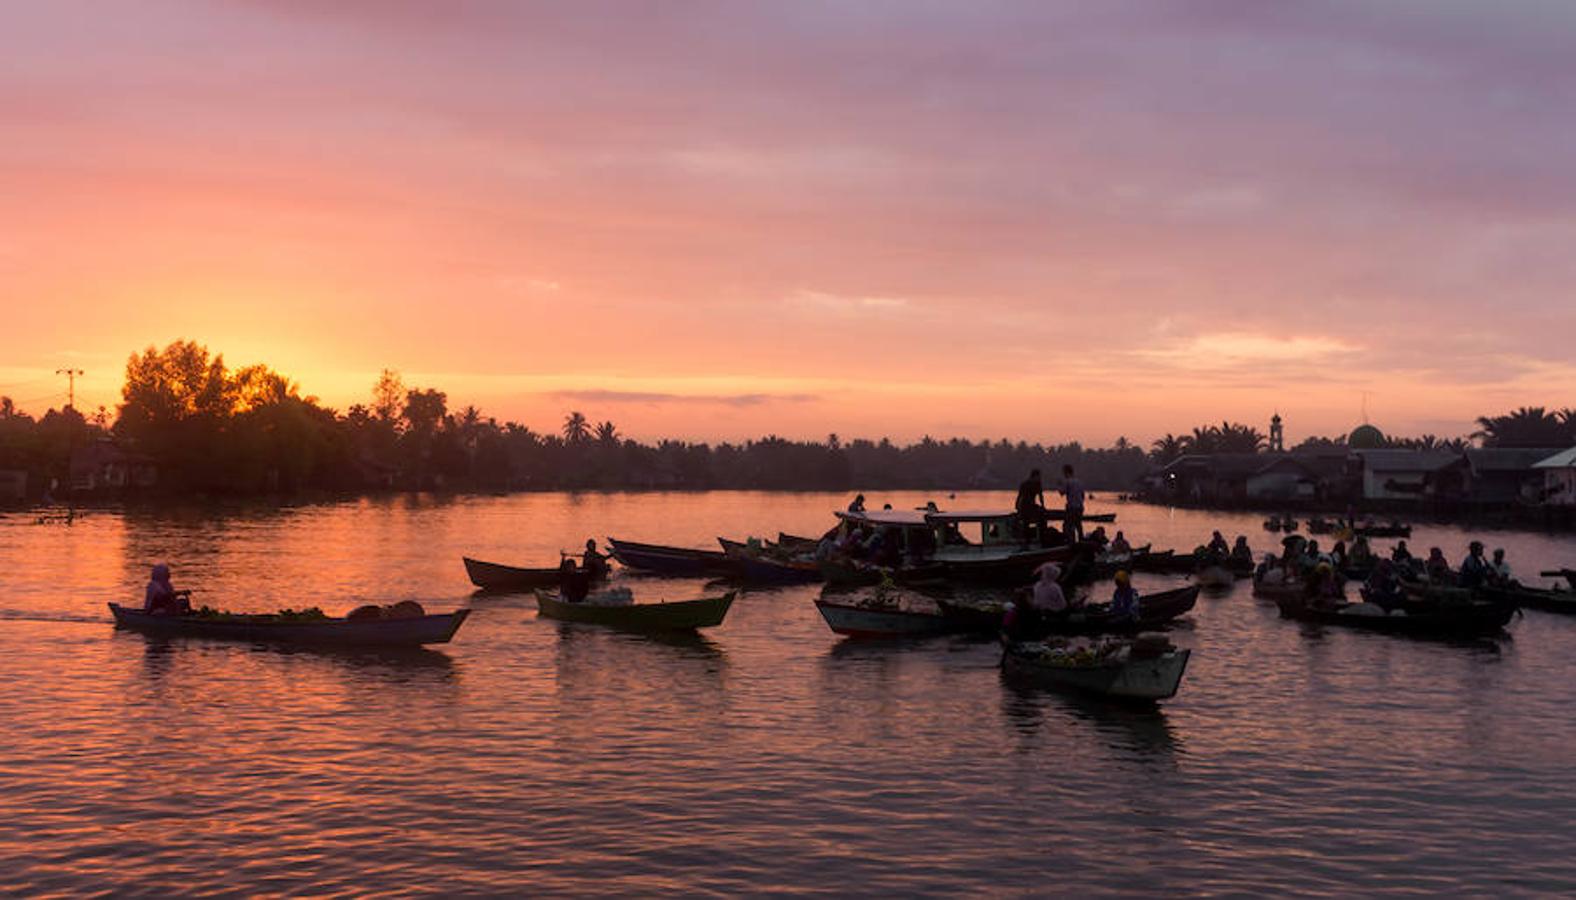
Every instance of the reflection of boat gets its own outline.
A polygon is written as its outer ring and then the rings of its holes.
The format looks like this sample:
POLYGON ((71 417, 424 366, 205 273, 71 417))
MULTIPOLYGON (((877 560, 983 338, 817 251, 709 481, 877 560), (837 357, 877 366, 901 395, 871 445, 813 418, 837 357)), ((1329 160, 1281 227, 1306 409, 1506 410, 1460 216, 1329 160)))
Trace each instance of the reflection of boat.
POLYGON ((411 646, 449 642, 467 616, 470 610, 410 617, 357 620, 330 618, 311 620, 288 619, 273 615, 226 615, 219 617, 192 615, 153 615, 110 602, 109 606, 117 626, 149 633, 252 641, 347 646, 411 646))
POLYGON ((543 587, 557 587, 562 576, 558 568, 524 568, 493 563, 462 557, 468 576, 474 585, 484 590, 517 591, 543 587))
POLYGON ((1405 603, 1388 612, 1373 603, 1343 603, 1327 607, 1309 606, 1301 596, 1275 599, 1283 617, 1313 623, 1343 626, 1390 633, 1426 636, 1459 637, 1497 635, 1518 611, 1514 603, 1483 599, 1426 601, 1405 603))
POLYGON ((1157 701, 1173 697, 1178 690, 1190 656, 1190 650, 1173 648, 1166 640, 1141 639, 1091 648, 1063 647, 1042 642, 1008 643, 1003 658, 1003 671, 1008 677, 1021 678, 1037 684, 1085 692, 1113 698, 1143 701, 1157 701))
POLYGON ((539 615, 564 621, 608 626, 628 630, 644 631, 685 630, 721 625, 736 595, 731 592, 719 597, 669 603, 625 603, 567 602, 546 591, 537 590, 539 615))
POLYGON ((613 557, 626 567, 669 575, 686 576, 727 575, 733 570, 728 559, 723 552, 646 544, 610 538, 609 543, 613 557))
MULTIPOLYGON (((1084 514, 1080 520, 1085 523, 1114 523, 1117 517, 1115 513, 1102 513, 1098 514, 1084 514)), ((1047 519, 1051 521, 1065 521, 1067 513, 1065 509, 1046 509, 1045 514, 1047 519)))

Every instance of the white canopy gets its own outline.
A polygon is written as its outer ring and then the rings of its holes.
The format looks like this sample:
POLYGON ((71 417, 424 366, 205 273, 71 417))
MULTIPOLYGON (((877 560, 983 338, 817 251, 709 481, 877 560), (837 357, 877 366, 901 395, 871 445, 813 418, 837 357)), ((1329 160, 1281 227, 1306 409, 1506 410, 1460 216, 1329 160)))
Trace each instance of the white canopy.
POLYGON ((1576 447, 1572 447, 1533 464, 1533 468, 1576 468, 1576 447))

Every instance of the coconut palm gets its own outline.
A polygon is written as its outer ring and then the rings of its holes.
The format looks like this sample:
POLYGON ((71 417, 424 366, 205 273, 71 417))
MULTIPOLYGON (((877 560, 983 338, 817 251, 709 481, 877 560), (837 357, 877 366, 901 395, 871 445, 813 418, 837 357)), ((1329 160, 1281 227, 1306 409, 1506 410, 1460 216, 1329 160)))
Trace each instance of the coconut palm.
POLYGON ((1482 416, 1477 419, 1479 429, 1471 436, 1480 440, 1485 447, 1513 448, 1566 447, 1571 441, 1567 418, 1562 422, 1562 412, 1550 412, 1544 407, 1520 407, 1508 414, 1497 416, 1482 416))
POLYGON ((579 411, 572 411, 565 419, 562 428, 562 433, 567 443, 581 443, 589 439, 591 435, 591 430, 588 419, 579 411))
POLYGON ((620 440, 620 436, 616 427, 612 421, 604 421, 595 427, 594 433, 596 440, 604 444, 615 444, 620 440))
POLYGON ((1151 444, 1150 456, 1156 463, 1167 463, 1177 458, 1188 450, 1187 438, 1168 433, 1151 444))

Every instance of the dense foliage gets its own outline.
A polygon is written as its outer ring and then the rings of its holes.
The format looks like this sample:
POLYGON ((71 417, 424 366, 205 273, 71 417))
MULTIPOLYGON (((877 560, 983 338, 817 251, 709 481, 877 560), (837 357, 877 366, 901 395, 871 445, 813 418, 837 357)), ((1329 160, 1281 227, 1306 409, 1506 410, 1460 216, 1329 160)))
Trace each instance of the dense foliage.
MULTIPOLYGON (((325 407, 284 376, 260 364, 231 371, 221 356, 194 342, 178 341, 130 356, 120 404, 112 426, 105 411, 90 420, 68 407, 34 420, 0 397, 0 468, 26 469, 35 485, 68 480, 71 451, 105 439, 156 464, 160 493, 232 493, 450 489, 457 490, 707 488, 859 490, 908 487, 938 489, 1009 488, 1035 467, 1053 481, 1063 463, 1073 464, 1087 484, 1102 489, 1125 489, 1152 466, 1184 453, 1257 452, 1266 447, 1266 435, 1250 426, 1225 421, 1156 440, 1149 453, 1122 438, 1109 448, 926 438, 904 446, 884 439, 797 441, 774 436, 738 443, 705 444, 669 439, 650 444, 626 439, 611 421, 595 423, 576 410, 550 433, 484 416, 474 406, 451 411, 444 391, 406 386, 395 371, 383 371, 368 402, 341 412, 325 407)), ((1576 444, 1576 411, 1524 408, 1502 416, 1481 418, 1476 436, 1486 446, 1565 446, 1576 444)), ((1465 440, 1429 437, 1389 441, 1390 446, 1446 449, 1466 446, 1465 440)), ((1310 438, 1298 448, 1343 447, 1343 438, 1310 438)))

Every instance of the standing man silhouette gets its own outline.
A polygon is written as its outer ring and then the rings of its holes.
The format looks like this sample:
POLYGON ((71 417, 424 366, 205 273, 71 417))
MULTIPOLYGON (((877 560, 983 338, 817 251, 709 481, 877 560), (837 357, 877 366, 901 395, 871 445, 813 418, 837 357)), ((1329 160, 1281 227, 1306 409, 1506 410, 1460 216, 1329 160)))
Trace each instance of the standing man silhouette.
POLYGON ((1072 541, 1082 541, 1084 537, 1082 526, 1085 502, 1085 490, 1080 480, 1075 477, 1073 466, 1067 463, 1063 468, 1063 484, 1060 491, 1065 496, 1065 509, 1064 530, 1072 541))

